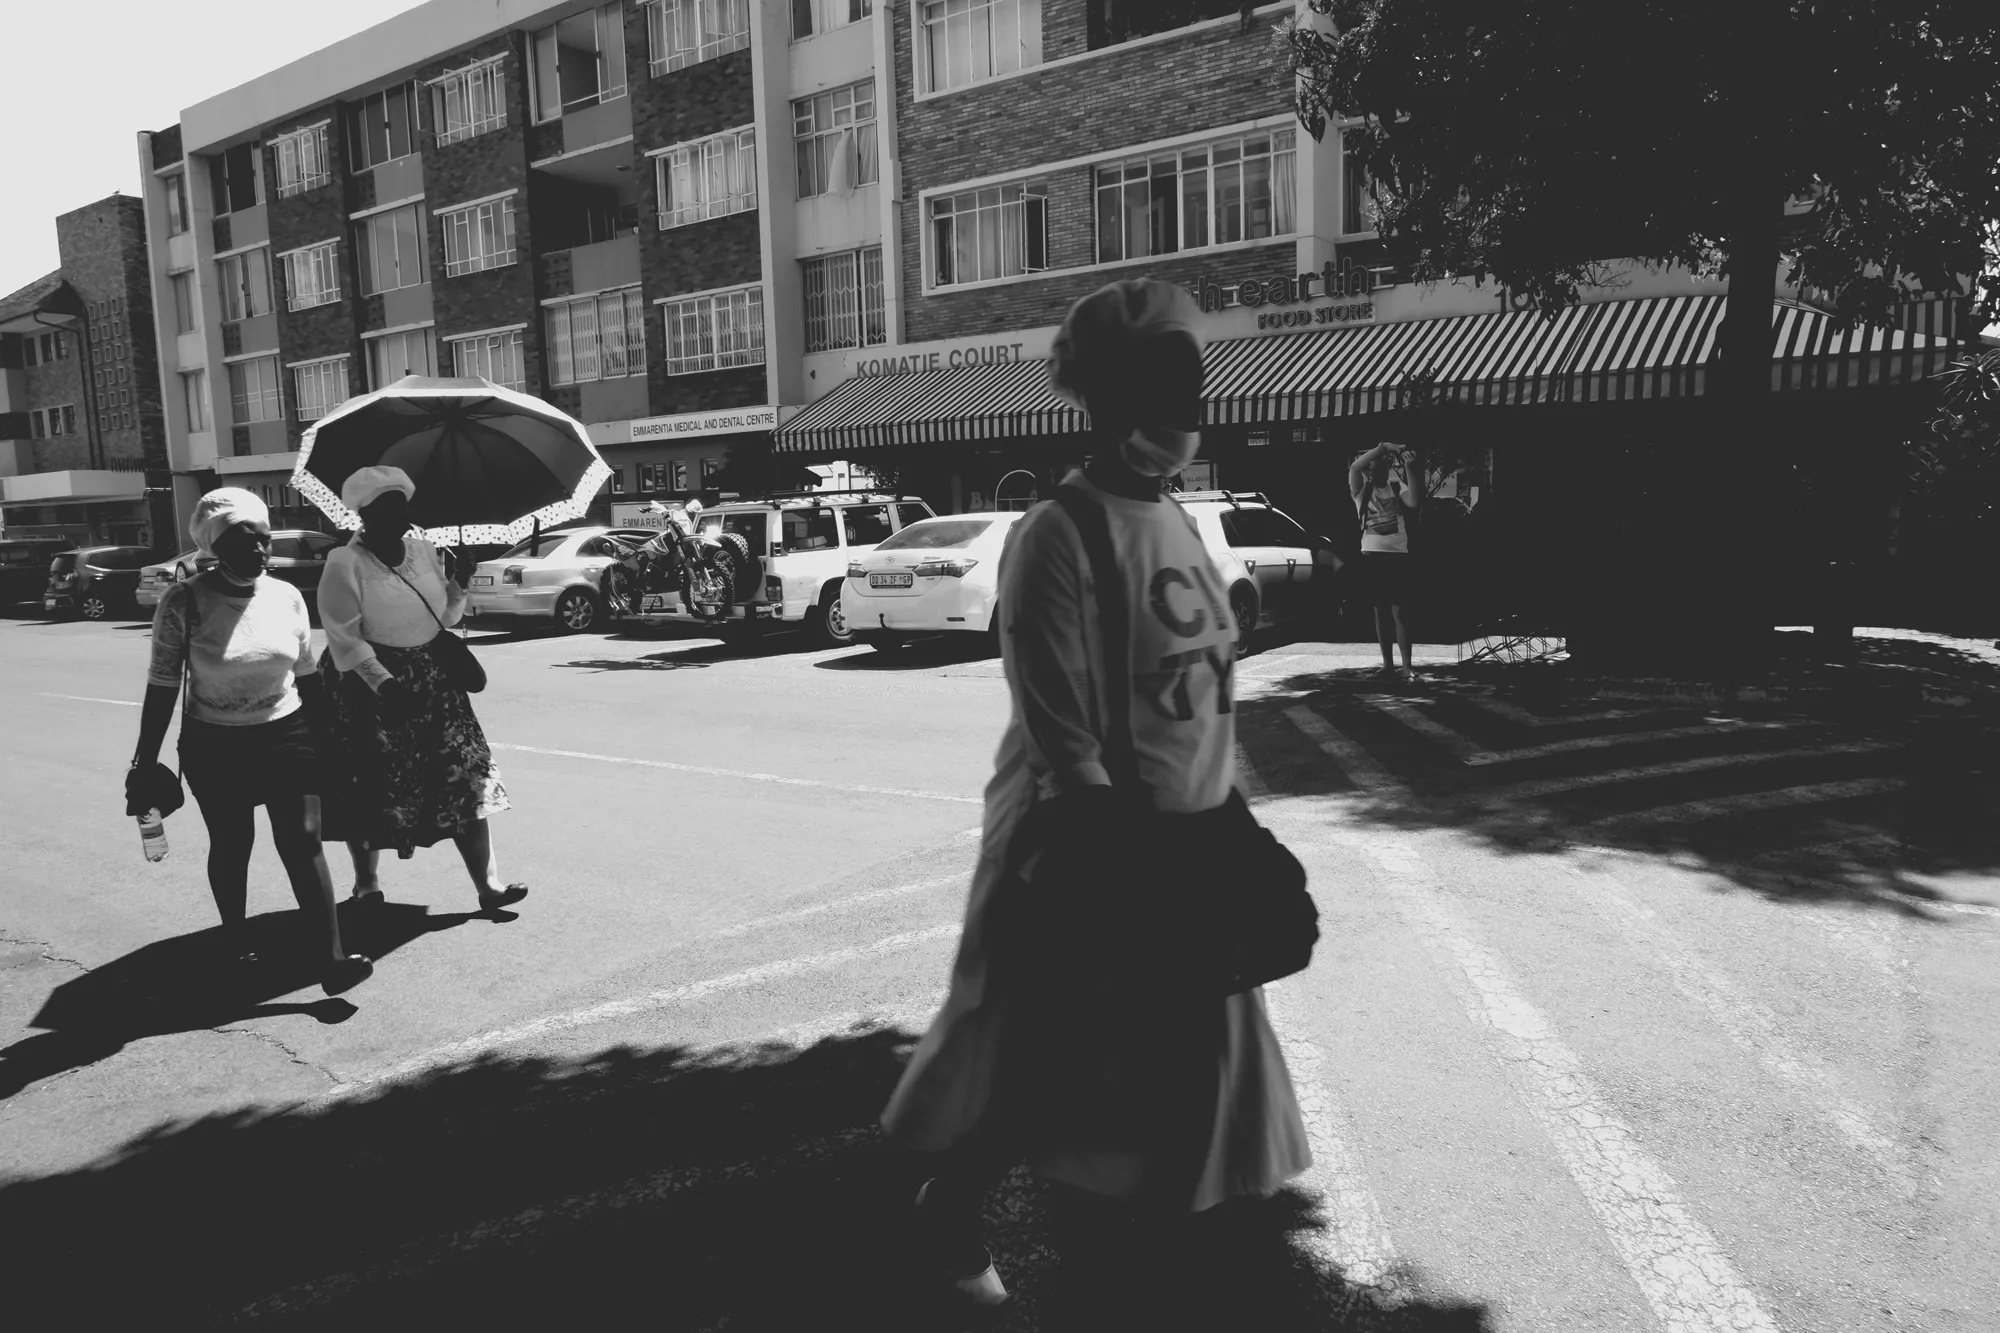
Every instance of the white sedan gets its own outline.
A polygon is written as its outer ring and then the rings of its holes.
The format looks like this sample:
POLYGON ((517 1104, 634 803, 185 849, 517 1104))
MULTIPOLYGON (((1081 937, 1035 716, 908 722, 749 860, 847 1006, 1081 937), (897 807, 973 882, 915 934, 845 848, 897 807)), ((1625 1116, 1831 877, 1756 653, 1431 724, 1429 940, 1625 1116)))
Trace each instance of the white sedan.
POLYGON ((655 535, 647 530, 591 527, 546 532, 523 542, 494 559, 478 563, 470 580, 468 612, 471 616, 548 619, 562 632, 583 632, 598 626, 603 617, 599 589, 603 570, 627 548, 655 535))
POLYGON ((918 636, 949 632, 990 633, 994 626, 999 558, 1008 530, 1025 515, 1017 512, 988 512, 928 518, 905 526, 850 563, 841 594, 841 614, 857 639, 879 648, 893 647, 918 636))

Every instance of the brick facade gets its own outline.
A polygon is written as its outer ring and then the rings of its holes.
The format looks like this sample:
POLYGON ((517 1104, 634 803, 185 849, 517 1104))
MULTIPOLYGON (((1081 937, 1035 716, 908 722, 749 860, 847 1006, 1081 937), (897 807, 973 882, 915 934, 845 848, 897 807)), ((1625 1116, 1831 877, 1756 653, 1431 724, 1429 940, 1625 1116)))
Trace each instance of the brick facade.
MULTIPOLYGON (((346 207, 352 188, 344 121, 339 105, 330 103, 294 115, 265 133, 261 167, 268 232, 286 429, 290 447, 295 449, 309 423, 298 420, 295 380, 287 363, 347 355, 350 392, 366 388, 359 319, 365 303, 358 299, 359 277, 346 207), (330 180, 327 184, 286 197, 279 197, 276 153, 268 141, 326 119, 330 180), (284 253, 335 238, 340 280, 340 300, 295 311, 289 309, 289 284, 284 253)), ((225 324, 226 344, 237 330, 225 324)))

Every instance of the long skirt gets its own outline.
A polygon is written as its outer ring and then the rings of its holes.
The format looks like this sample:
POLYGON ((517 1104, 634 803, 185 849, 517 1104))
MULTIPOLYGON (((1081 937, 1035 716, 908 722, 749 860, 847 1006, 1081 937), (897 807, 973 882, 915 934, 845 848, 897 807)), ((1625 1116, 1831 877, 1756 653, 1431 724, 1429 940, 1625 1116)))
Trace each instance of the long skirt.
POLYGON ((357 673, 338 671, 328 651, 320 661, 321 678, 332 701, 330 754, 325 755, 325 835, 328 840, 354 841, 376 850, 394 849, 400 857, 462 833, 478 820, 512 807, 467 693, 448 682, 429 649, 371 645, 380 661, 406 690, 407 709, 385 721, 373 692, 357 673))

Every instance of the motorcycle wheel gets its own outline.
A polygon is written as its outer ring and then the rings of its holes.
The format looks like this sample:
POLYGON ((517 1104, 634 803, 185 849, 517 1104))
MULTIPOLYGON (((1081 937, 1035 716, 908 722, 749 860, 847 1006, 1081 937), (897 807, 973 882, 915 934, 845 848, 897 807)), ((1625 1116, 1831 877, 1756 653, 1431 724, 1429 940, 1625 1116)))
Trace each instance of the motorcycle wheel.
POLYGON ((700 568, 684 566, 682 574, 682 589, 685 599, 698 617, 711 622, 726 619, 728 604, 732 601, 737 582, 737 563, 732 552, 719 546, 705 550, 700 568), (704 604, 717 608, 712 612, 704 612, 704 604))

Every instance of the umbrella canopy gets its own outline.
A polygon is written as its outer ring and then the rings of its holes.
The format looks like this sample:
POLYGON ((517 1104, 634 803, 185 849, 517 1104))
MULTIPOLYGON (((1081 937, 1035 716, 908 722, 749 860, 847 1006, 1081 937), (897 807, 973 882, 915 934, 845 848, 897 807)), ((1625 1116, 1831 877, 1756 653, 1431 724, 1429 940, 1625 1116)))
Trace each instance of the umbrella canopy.
POLYGON ((306 430, 291 483, 341 528, 358 528, 361 520, 338 499, 343 482, 358 469, 381 464, 402 468, 416 485, 409 520, 435 542, 506 543, 522 540, 538 523, 551 525, 580 518, 611 473, 580 422, 547 403, 481 379, 411 376, 342 404, 306 430))

